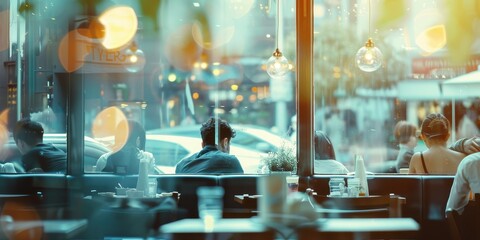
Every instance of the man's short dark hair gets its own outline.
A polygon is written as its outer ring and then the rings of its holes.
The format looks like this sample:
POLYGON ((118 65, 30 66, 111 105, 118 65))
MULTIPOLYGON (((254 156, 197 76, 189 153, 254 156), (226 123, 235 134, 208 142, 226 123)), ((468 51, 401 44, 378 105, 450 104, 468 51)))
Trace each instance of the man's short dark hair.
POLYGON ((43 142, 43 138, 44 130, 41 124, 28 118, 23 118, 17 122, 14 130, 13 135, 15 142, 19 139, 24 141, 27 145, 33 146, 39 143, 43 142))
MULTIPOLYGON (((204 123, 202 125, 201 129, 200 129, 203 142, 207 145, 216 145, 215 140, 215 129, 216 129, 215 125, 216 123, 215 118, 210 118, 204 123)), ((236 133, 226 121, 221 119, 218 119, 219 139, 220 140, 226 138, 230 140, 230 139, 235 137, 236 133)))

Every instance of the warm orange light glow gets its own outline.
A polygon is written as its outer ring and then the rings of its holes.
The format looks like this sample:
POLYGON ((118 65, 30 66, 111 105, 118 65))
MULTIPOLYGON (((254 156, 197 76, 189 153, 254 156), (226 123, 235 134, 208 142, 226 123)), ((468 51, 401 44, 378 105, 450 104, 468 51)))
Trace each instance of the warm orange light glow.
POLYGON ((443 25, 436 25, 426 29, 418 35, 416 37, 416 44, 424 51, 428 53, 432 53, 437 51, 445 47, 447 41, 445 25, 441 24, 443 25))
POLYGON ((105 48, 110 49, 117 49, 122 47, 129 43, 135 35, 138 27, 137 17, 134 10, 130 7, 124 6, 116 6, 105 11, 99 16, 99 20, 105 29, 105 34, 102 40, 102 44, 105 48))
POLYGON ((252 86, 251 91, 254 93, 258 92, 258 88, 257 87, 253 87, 252 86))
POLYGON ((2 153, 3 147, 8 141, 9 135, 9 134, 7 126, 8 126, 8 119, 9 109, 4 109, 0 114, 0 157, 2 156, 3 152, 2 153))
POLYGON ((8 123, 8 119, 10 111, 10 109, 7 109, 3 110, 0 114, 0 124, 7 125, 8 123))
POLYGON ((192 34, 192 29, 191 25, 185 25, 176 29, 176 31, 171 33, 167 36, 166 43, 164 47, 164 51, 167 58, 170 64, 176 68, 185 71, 190 71, 193 67, 199 58, 201 52, 201 48, 197 45, 193 39, 192 34))
POLYGON ((232 16, 234 18, 240 18, 244 16, 251 10, 254 3, 254 0, 228 0, 226 4, 227 7, 228 5, 230 9, 227 10, 228 15, 232 16))
POLYGON ((200 22, 196 21, 192 27, 192 35, 194 40, 197 44, 203 48, 207 49, 211 49, 219 47, 231 41, 234 35, 235 31, 235 26, 227 26, 215 27, 202 25, 200 22))
POLYGON ((192 95, 192 97, 195 101, 196 100, 199 98, 199 93, 198 92, 194 92, 192 95))
POLYGON ((123 147, 127 138, 129 133, 128 128, 128 124, 119 125, 119 123, 128 121, 123 112, 117 107, 110 107, 103 110, 97 115, 93 121, 92 126, 92 134, 94 138, 100 141, 105 143, 114 151, 116 151, 123 147))
POLYGON ((239 102, 243 101, 244 97, 241 95, 237 95, 235 98, 235 100, 239 102))
POLYGON ((9 45, 9 24, 6 23, 9 23, 9 11, 5 10, 7 11, 1 11, 0 14, 0 23, 2 23, 2 27, 0 29, 0 51, 3 51, 8 49, 9 45))
POLYGON ((445 22, 445 15, 440 12, 439 9, 431 7, 422 10, 416 14, 413 22, 415 43, 420 49, 424 51, 424 54, 430 54, 435 52, 441 49, 445 46, 447 42, 445 22))
POLYGON ((72 72, 80 68, 84 63, 83 59, 88 53, 85 46, 89 44, 90 40, 89 38, 84 36, 90 36, 90 32, 89 29, 80 28, 76 30, 71 31, 64 36, 60 42, 58 49, 58 55, 60 63, 64 67, 67 72, 72 72))
POLYGON ((9 136, 7 127, 5 126, 7 125, 0 124, 0 157, 4 154, 3 149, 3 147, 8 141, 9 136))

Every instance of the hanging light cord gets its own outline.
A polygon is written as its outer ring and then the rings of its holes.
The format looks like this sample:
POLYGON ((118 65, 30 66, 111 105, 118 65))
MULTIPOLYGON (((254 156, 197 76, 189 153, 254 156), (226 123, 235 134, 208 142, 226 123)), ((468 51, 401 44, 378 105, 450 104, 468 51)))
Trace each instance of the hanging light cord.
POLYGON ((277 0, 276 13, 276 49, 279 49, 279 35, 278 37, 279 31, 279 19, 280 15, 279 17, 280 11, 280 0, 277 0))
POLYGON ((369 28, 368 32, 370 38, 371 36, 371 0, 368 0, 368 30, 369 28))

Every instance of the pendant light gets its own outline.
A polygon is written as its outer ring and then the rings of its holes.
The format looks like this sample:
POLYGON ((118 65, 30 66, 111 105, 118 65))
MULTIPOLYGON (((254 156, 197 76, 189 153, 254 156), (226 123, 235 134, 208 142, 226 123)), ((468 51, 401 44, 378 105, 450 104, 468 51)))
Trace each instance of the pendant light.
POLYGON ((370 35, 370 28, 371 22, 370 24, 371 13, 370 4, 371 0, 367 0, 369 1, 368 9, 369 19, 368 18, 369 37, 367 41, 363 47, 359 49, 356 55, 356 63, 359 69, 365 72, 371 72, 375 71, 381 67, 383 59, 383 55, 379 49, 375 46, 373 41, 370 35))
POLYGON ((289 63, 287 59, 282 53, 279 49, 279 43, 278 45, 279 39, 279 30, 280 4, 280 0, 277 0, 277 4, 276 23, 276 49, 273 53, 271 57, 267 60, 266 65, 266 70, 267 72, 271 78, 278 78, 284 76, 289 70, 289 63))

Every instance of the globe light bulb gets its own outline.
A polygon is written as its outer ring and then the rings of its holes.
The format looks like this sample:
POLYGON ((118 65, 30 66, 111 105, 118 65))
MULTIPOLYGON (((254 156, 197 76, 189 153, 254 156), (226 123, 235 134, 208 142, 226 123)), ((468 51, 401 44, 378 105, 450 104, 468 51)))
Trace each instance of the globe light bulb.
POLYGON ((142 50, 135 48, 130 48, 125 51, 125 54, 127 58, 125 65, 126 70, 130 72, 137 72, 143 69, 145 65, 145 56, 142 50))
POLYGON ((364 71, 365 72, 371 72, 375 71, 381 67, 383 59, 383 55, 380 50, 376 47, 375 48, 374 43, 370 37, 366 42, 365 46, 359 49, 356 55, 356 63, 360 70, 364 71))
POLYGON ((289 63, 288 61, 279 50, 278 48, 277 48, 271 57, 267 60, 266 65, 266 70, 267 72, 271 78, 278 78, 284 76, 290 69, 289 63))

